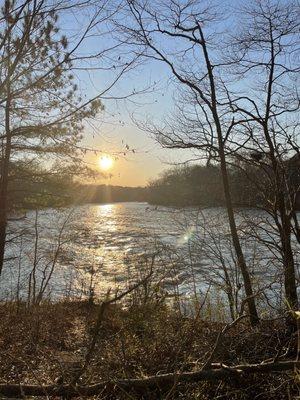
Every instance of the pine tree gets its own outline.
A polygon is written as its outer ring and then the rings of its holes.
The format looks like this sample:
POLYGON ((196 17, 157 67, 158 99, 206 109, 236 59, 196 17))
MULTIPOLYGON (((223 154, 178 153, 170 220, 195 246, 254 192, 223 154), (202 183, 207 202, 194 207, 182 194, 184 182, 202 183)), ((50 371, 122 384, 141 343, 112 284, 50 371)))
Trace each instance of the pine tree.
POLYGON ((0 21, 0 103, 3 122, 0 137, 1 142, 0 191, 0 275, 3 269, 8 213, 8 189, 10 169, 13 162, 29 158, 43 160, 50 164, 59 159, 64 163, 77 161, 79 155, 83 129, 85 119, 95 116, 103 107, 99 99, 83 103, 73 73, 71 55, 76 46, 70 51, 67 38, 60 33, 58 26, 58 12, 53 2, 49 3, 42 0, 29 0, 21 2, 13 0, 6 0, 1 10, 0 21))

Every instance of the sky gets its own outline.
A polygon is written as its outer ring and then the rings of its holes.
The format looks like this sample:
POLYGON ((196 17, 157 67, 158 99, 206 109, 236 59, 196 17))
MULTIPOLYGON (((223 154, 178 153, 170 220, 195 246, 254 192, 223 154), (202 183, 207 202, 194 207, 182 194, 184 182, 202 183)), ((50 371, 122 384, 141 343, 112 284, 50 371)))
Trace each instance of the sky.
MULTIPOLYGON (((114 160, 112 168, 106 173, 104 177, 99 177, 98 181, 102 183, 125 186, 145 186, 150 180, 156 178, 164 170, 170 168, 180 160, 183 162, 189 157, 189 153, 185 151, 163 149, 150 134, 138 128, 132 119, 131 113, 138 113, 137 108, 141 113, 145 112, 150 118, 158 114, 157 108, 161 108, 167 114, 172 102, 171 98, 163 102, 160 94, 157 93, 153 96, 147 96, 142 99, 147 104, 138 107, 134 104, 130 104, 126 101, 117 102, 106 100, 103 101, 105 108, 104 113, 99 115, 98 120, 95 124, 96 129, 91 129, 91 126, 86 127, 86 133, 84 142, 90 147, 103 150, 103 154, 111 156, 114 160), (151 97, 158 102, 153 104, 151 97), (129 146, 129 151, 125 147, 129 146)), ((92 167, 97 169, 102 154, 93 154, 92 152, 87 154, 85 160, 92 167)), ((126 82, 126 86, 131 84, 126 82)), ((139 118, 143 120, 143 115, 139 118)))
MULTIPOLYGON (((128 100, 119 101, 106 99, 102 100, 105 108, 103 112, 99 114, 98 121, 93 122, 93 127, 86 126, 84 144, 92 148, 101 149, 103 153, 113 157, 114 163, 108 174, 98 179, 100 183, 125 186, 145 186, 152 179, 157 178, 162 171, 172 167, 176 163, 183 162, 190 157, 189 152, 176 150, 163 149, 151 135, 138 127, 133 118, 143 121, 147 119, 162 119, 171 111, 173 104, 173 89, 168 86, 169 72, 165 67, 156 63, 151 63, 127 76, 114 88, 113 93, 121 93, 125 95, 132 92, 133 88, 151 86, 152 82, 157 82, 157 89, 152 93, 142 94, 128 100), (130 148, 128 152, 126 146, 130 148)), ((89 166, 97 169, 102 154, 88 153, 85 159, 89 166)), ((101 87, 101 82, 102 77, 101 72, 90 78, 96 88, 101 87)))
MULTIPOLYGON (((173 96, 174 86, 170 82, 170 72, 166 66, 158 62, 149 62, 148 64, 135 69, 119 81, 102 101, 105 108, 103 112, 99 114, 96 120, 90 121, 85 125, 83 145, 94 149, 101 150, 101 153, 88 152, 84 159, 87 165, 99 172, 98 183, 127 186, 143 186, 176 163, 182 163, 194 157, 189 151, 164 149, 146 132, 138 128, 131 117, 144 121, 148 119, 163 120, 173 109, 173 96), (103 157, 103 153, 110 156, 114 159, 113 167, 105 174, 101 173, 99 166, 99 158, 103 157), (141 95, 136 95, 126 100, 115 100, 114 96, 121 97, 143 88, 150 87, 155 84, 155 90, 141 95)), ((112 70, 94 69, 97 64, 91 64, 89 71, 75 71, 83 95, 87 97, 93 97, 107 87, 114 78, 116 71, 112 70)), ((88 20, 89 10, 83 10, 79 13, 74 13, 63 17, 63 29, 69 37, 77 34, 84 29, 88 20)), ((80 50, 82 54, 97 52, 113 42, 110 35, 107 31, 104 23, 103 27, 97 36, 88 39, 80 50)))

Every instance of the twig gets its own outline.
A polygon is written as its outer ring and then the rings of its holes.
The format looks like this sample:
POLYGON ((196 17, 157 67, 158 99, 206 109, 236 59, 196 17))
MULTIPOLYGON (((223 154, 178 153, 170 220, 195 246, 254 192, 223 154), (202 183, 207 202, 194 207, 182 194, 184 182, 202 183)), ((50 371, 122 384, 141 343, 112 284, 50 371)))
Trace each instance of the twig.
POLYGON ((246 313, 245 315, 241 315, 229 324, 226 325, 219 333, 216 340, 213 348, 210 355, 207 360, 204 364, 202 368, 202 370, 204 370, 210 368, 213 358, 215 354, 219 347, 221 339, 225 333, 233 327, 242 319, 249 316, 246 313))

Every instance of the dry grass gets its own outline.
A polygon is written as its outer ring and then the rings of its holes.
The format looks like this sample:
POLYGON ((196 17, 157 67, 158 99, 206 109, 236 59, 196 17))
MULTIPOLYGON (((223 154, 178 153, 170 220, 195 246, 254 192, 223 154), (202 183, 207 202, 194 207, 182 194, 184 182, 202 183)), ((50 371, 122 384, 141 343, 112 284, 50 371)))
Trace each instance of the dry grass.
MULTIPOLYGON (((94 355, 91 363, 81 378, 81 383, 90 383, 105 379, 138 377, 175 371, 191 371, 201 367, 210 353, 219 331, 224 324, 198 319, 187 318, 163 305, 156 306, 150 304, 123 310, 118 306, 111 306, 102 325, 94 355)), ((82 364, 93 330, 98 308, 84 303, 72 302, 51 304, 45 304, 27 309, 24 305, 4 304, 0 306, 0 382, 31 383, 51 383, 58 379, 66 383, 70 381, 75 371, 82 364)), ((153 393, 144 393, 142 398, 153 399, 163 398, 186 399, 291 399, 299 393, 295 376, 287 374, 273 374, 268 376, 257 376, 223 382, 194 384, 178 387, 169 395, 160 391, 153 393)), ((222 340, 219 348, 214 357, 213 362, 222 362, 229 365, 258 362, 274 357, 285 352, 290 342, 286 335, 282 321, 265 322, 257 329, 250 329, 245 321, 240 321, 222 340)), ((141 395, 119 393, 111 398, 141 398, 141 395)))

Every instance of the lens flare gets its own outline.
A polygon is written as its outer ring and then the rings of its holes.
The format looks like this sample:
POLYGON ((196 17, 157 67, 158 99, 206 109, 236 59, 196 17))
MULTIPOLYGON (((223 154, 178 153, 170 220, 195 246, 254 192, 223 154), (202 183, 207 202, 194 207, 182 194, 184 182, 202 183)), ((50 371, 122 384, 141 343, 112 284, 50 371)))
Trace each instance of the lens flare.
POLYGON ((184 233, 180 236, 177 242, 178 245, 182 245, 189 242, 194 236, 195 232, 196 232, 196 228, 193 226, 189 227, 188 227, 184 233))

